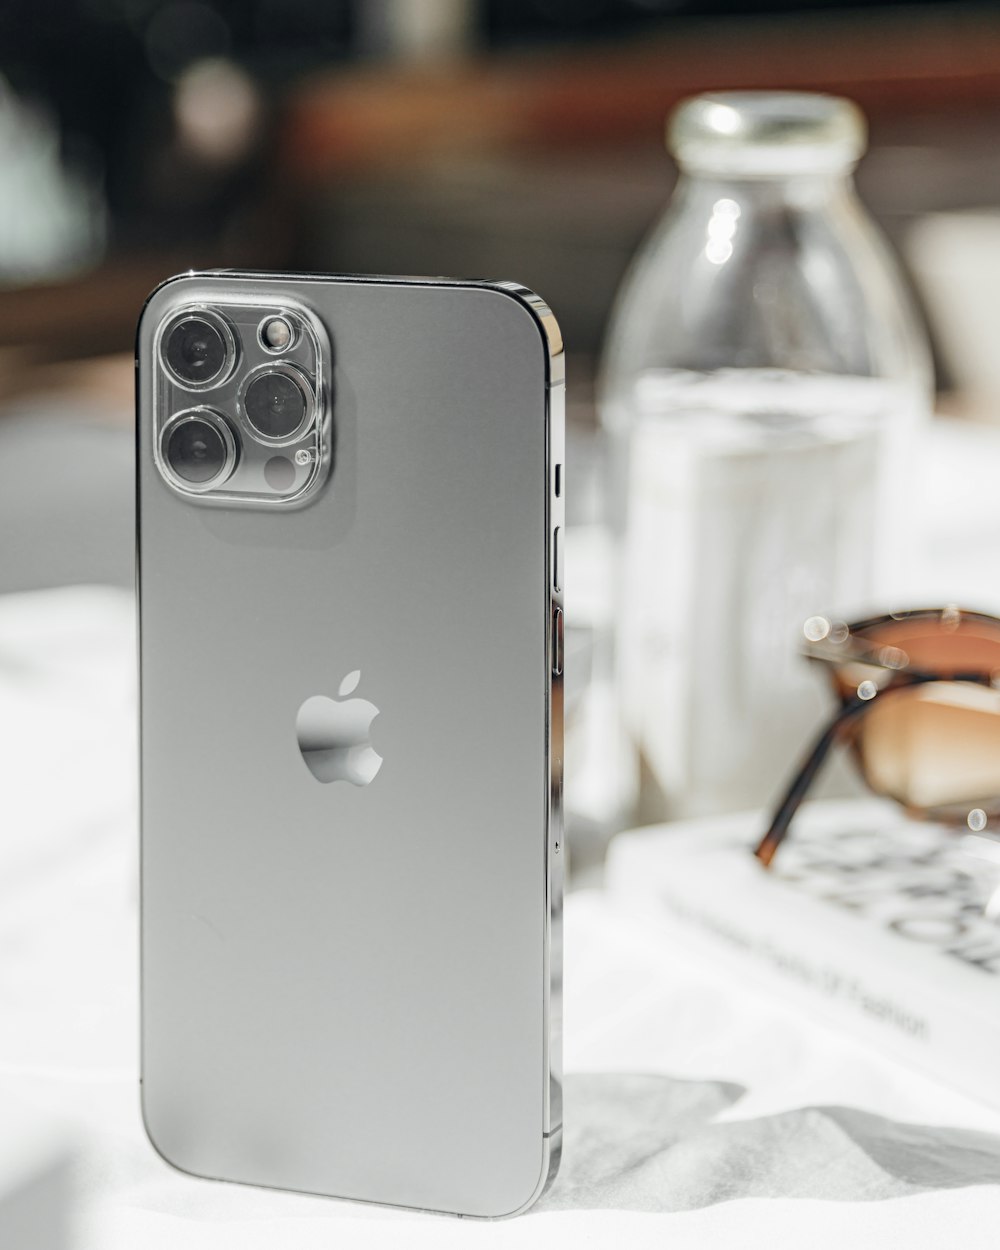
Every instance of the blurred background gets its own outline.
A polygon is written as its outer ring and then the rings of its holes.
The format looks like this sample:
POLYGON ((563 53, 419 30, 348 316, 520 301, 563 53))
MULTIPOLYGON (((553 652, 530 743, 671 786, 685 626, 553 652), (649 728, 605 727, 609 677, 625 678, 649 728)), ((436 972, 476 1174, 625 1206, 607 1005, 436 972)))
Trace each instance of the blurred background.
MULTIPOLYGON (((622 794, 609 770, 613 708, 601 640, 612 624, 602 439, 595 411, 595 377, 613 298, 639 244, 667 204, 677 173, 663 145, 664 118, 680 99, 705 90, 759 87, 833 92, 857 101, 870 121, 870 149, 857 174, 861 197, 898 251, 934 348, 939 409, 954 428, 986 429, 1000 417, 1000 144, 1000 4, 961 2, 839 4, 831 0, 383 0, 75 0, 10 0, 0 8, 0 523, 0 593, 79 584, 132 585, 132 339, 138 310, 152 286, 181 268, 222 266, 514 278, 540 292, 556 311, 568 346, 570 722, 577 781, 569 787, 579 867, 598 862, 609 831, 636 815, 636 794, 622 794)), ((982 555, 972 598, 990 607, 1000 515, 990 508, 1000 453, 989 432, 959 455, 960 478, 934 488, 937 509, 919 539, 947 554, 960 527, 966 551, 982 555)))

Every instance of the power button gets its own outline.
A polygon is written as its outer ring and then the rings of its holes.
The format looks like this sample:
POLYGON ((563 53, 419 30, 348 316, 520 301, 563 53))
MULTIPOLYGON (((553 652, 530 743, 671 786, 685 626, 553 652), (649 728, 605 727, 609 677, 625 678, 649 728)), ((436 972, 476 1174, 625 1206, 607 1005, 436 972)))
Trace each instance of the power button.
POLYGON ((552 664, 552 675, 557 676, 561 675, 563 666, 563 611, 557 607, 553 609, 552 628, 551 654, 552 664))

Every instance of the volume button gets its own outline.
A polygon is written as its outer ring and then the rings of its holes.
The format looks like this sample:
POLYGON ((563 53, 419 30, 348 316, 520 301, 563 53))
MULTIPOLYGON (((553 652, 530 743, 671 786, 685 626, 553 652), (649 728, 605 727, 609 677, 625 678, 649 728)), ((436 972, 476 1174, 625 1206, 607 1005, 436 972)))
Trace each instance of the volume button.
POLYGON ((557 676, 562 674, 563 658, 563 611, 557 607, 553 611, 552 624, 551 657, 552 675, 557 676))
POLYGON ((553 539, 553 587, 556 592, 561 592, 563 581, 563 549, 562 528, 558 527, 554 530, 553 539))

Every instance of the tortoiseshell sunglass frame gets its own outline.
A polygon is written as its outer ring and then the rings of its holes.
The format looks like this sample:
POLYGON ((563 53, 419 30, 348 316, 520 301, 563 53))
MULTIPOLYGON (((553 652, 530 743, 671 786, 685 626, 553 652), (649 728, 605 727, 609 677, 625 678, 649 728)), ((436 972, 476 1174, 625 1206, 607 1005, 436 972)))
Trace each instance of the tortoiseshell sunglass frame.
MULTIPOLYGON (((870 669, 882 679, 867 678, 859 682, 852 693, 838 690, 840 708, 817 737, 776 808, 769 828, 753 852, 765 867, 769 866, 832 747, 841 741, 856 747, 857 732, 866 714, 877 702, 918 685, 934 682, 961 682, 997 688, 1000 684, 1000 663, 997 670, 937 671, 926 665, 914 667, 903 650, 869 636, 883 627, 901 622, 938 621, 945 632, 957 632, 964 622, 995 628, 1000 659, 1000 618, 986 613, 963 610, 950 606, 883 614, 850 623, 835 623, 818 616, 806 623, 803 653, 809 659, 836 667, 854 663, 870 669)), ((989 828, 1000 829, 1000 800, 995 810, 973 807, 928 811, 910 809, 914 815, 956 825, 966 824, 976 832, 989 828)))

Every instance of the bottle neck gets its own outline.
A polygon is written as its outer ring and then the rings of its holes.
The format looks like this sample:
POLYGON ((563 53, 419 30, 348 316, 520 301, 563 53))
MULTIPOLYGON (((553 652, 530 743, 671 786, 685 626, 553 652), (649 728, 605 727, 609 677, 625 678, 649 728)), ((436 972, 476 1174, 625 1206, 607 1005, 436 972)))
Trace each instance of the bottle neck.
POLYGON ((769 176, 734 174, 713 171, 709 172, 681 167, 676 194, 688 203, 696 202, 718 204, 730 200, 739 206, 754 205, 764 208, 771 206, 803 211, 833 207, 854 198, 853 168, 769 176))

